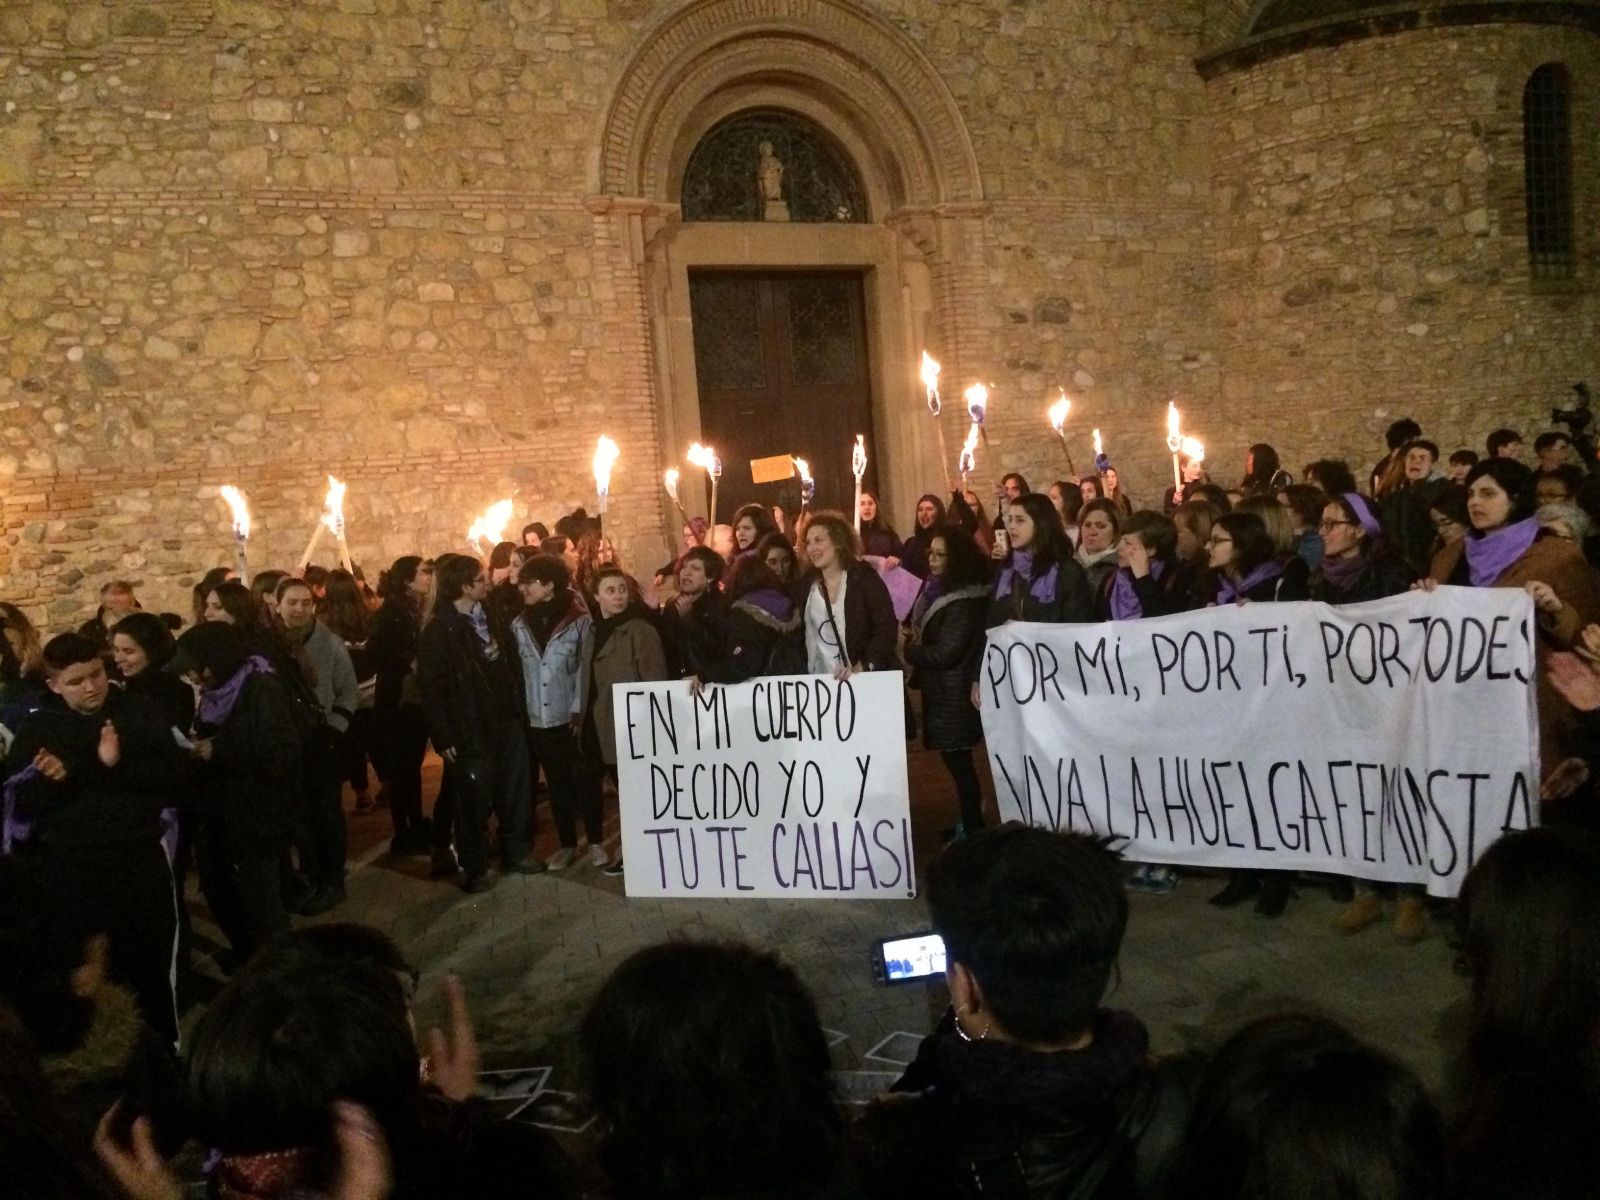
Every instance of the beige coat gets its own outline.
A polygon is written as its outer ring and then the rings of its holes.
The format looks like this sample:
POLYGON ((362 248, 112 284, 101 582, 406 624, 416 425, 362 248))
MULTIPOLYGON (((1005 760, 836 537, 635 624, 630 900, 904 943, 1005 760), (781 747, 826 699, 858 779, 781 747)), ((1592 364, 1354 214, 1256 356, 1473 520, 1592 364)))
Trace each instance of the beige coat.
POLYGON ((585 692, 589 697, 597 735, 604 763, 613 767, 618 761, 612 688, 615 684, 666 680, 670 677, 663 647, 658 633, 647 618, 640 616, 626 620, 591 657, 588 668, 585 692))

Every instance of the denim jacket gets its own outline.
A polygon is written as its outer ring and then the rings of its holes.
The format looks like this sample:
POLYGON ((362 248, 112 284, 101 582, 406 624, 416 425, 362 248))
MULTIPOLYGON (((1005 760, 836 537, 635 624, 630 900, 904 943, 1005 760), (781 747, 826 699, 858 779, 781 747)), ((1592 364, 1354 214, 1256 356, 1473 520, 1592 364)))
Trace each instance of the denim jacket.
POLYGON ((592 619, 574 596, 571 605, 558 621, 541 653, 529 628, 525 613, 513 619, 512 626, 522 667, 522 678, 530 727, 544 729, 561 727, 584 711, 584 667, 592 640, 592 619))

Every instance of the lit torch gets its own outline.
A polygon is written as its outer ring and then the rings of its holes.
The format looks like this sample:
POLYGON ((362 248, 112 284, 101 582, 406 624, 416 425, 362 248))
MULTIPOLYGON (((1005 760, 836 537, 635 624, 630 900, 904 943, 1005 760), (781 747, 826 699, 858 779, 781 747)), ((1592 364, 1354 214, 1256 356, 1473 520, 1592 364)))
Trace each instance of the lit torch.
POLYGON ((679 491, 680 469, 673 467, 667 469, 664 473, 664 484, 669 496, 685 521, 687 521, 687 516, 680 498, 679 491))
POLYGON ((1104 451, 1103 443, 1100 431, 1097 427, 1092 433, 1095 456, 1095 465, 1096 471, 1102 474, 1111 467, 1111 461, 1104 451))
POLYGON ((924 350, 922 354, 920 376, 924 387, 929 410, 934 420, 938 442, 938 451, 941 471, 945 473, 945 483, 948 491, 950 487, 946 442, 941 418, 942 404, 938 386, 938 382, 942 366, 924 350))
POLYGON ((301 557, 297 575, 302 576, 311 560, 324 529, 334 533, 339 542, 345 569, 349 570, 349 557, 344 538, 343 501, 347 485, 330 475, 328 479, 328 489, 325 494, 323 510, 301 557))
POLYGON ((469 527, 467 539, 474 552, 481 557, 484 553, 483 543, 487 542, 490 549, 504 539, 505 529, 510 520, 514 503, 508 498, 491 504, 469 527))
POLYGON ((989 389, 979 381, 966 389, 964 396, 973 425, 979 430, 984 445, 987 450, 989 446, 985 424, 989 399, 989 389))
POLYGON ((714 536, 716 527, 716 513, 718 484, 722 471, 722 464, 712 447, 695 442, 690 447, 686 453, 686 459, 690 464, 701 468, 711 480, 711 498, 708 522, 708 536, 714 536))
POLYGON ((1169 401, 1167 416, 1167 446, 1171 454, 1174 477, 1174 485, 1175 493, 1181 493, 1183 487, 1179 457, 1182 444, 1180 429, 1180 415, 1175 403, 1169 401))
POLYGON ((811 475, 807 461, 802 458, 791 456, 796 470, 801 480, 800 496, 802 509, 808 507, 814 498, 816 487, 815 481, 811 475))
POLYGON ((859 535, 860 527, 860 503, 863 476, 867 465, 867 456, 864 445, 864 435, 857 434, 852 451, 851 467, 854 478, 854 518, 855 530, 859 535))
POLYGON ((1062 387, 1060 397, 1048 410, 1049 421, 1057 437, 1064 454, 1070 476, 1076 476, 1075 467, 1065 438, 1064 427, 1072 406, 1062 387))
POLYGON ((609 490, 612 470, 619 456, 618 445, 608 436, 602 434, 599 438, 592 463, 592 467, 597 490, 599 516, 602 522, 607 511, 609 490))
POLYGON ((237 488, 231 485, 223 485, 220 489, 220 493, 228 505, 231 512, 233 533, 235 540, 236 571, 241 581, 248 584, 247 557, 247 542, 250 532, 251 523, 248 505, 244 496, 237 488))
POLYGON ((975 468, 975 453, 979 438, 979 425, 973 424, 969 429, 960 453, 958 468, 961 477, 963 493, 968 489, 968 476, 975 468))

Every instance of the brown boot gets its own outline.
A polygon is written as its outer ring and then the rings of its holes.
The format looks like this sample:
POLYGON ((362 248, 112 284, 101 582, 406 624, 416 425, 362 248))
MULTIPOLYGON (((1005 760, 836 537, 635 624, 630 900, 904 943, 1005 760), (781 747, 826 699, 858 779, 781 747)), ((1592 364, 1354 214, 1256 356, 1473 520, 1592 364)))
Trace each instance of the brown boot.
POLYGON ((1358 893, 1344 909, 1334 923, 1334 927, 1338 932, 1348 935, 1358 933, 1367 928, 1381 919, 1381 905, 1377 895, 1370 893, 1358 893))
POLYGON ((1393 934, 1396 941, 1403 944, 1415 944, 1424 939, 1427 925, 1427 917, 1423 899, 1418 897, 1404 896, 1399 899, 1393 934))

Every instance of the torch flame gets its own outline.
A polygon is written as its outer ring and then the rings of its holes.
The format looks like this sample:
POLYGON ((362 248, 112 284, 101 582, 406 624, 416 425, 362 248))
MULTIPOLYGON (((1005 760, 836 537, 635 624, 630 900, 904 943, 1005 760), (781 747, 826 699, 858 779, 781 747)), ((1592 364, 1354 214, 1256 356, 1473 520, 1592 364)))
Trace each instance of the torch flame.
POLYGON ((244 495, 234 485, 223 485, 219 490, 231 510, 234 535, 242 540, 249 537, 251 525, 250 512, 244 495))
POLYGON ((863 477, 867 463, 867 456, 864 445, 864 435, 857 434, 852 452, 851 462, 853 474, 858 481, 863 477))
POLYGON ((712 471, 715 460, 715 451, 709 446, 704 446, 696 442, 691 444, 685 456, 689 463, 710 473, 712 471))
POLYGON ((1169 401, 1167 416, 1167 432, 1169 440, 1178 441, 1180 434, 1180 415, 1175 403, 1169 401))
POLYGON ((958 462, 958 470, 964 476, 975 469, 975 453, 979 438, 979 426, 975 421, 970 427, 962 447, 958 462))
POLYGON ((938 387, 938 381, 941 371, 941 365, 924 350, 922 354, 920 376, 926 392, 929 409, 936 418, 941 413, 941 403, 938 387))
POLYGON ((1192 462, 1203 462, 1205 455, 1205 447, 1199 440, 1192 437, 1183 437, 1181 444, 1181 453, 1192 462))
POLYGON ((1071 403, 1062 388, 1061 398, 1049 408, 1049 420, 1054 431, 1059 435, 1063 432, 1064 426, 1071 408, 1071 403))
POLYGON ((469 528, 468 539, 474 546, 485 540, 492 546, 504 540, 505 529, 512 515, 513 503, 511 499, 507 498, 491 504, 482 515, 475 519, 469 528))
POLYGON ((1100 430, 1097 428, 1093 430, 1093 442, 1095 455, 1098 457, 1103 455, 1103 445, 1100 430))
POLYGON ((814 483, 807 460, 795 456, 791 456, 793 462, 796 470, 803 483, 808 484, 814 483))
POLYGON ((980 426, 984 423, 989 395, 989 389, 980 382, 974 384, 967 389, 964 394, 970 416, 974 423, 980 426))
POLYGON ((604 496, 608 494, 612 469, 619 456, 619 447, 610 437, 602 434, 599 438, 593 459, 592 466, 598 494, 604 496))
POLYGON ((330 475, 328 479, 328 489, 325 495, 324 510, 321 520, 324 526, 337 537, 343 537, 344 522, 343 503, 347 484, 330 475))
POLYGON ((675 504, 680 504, 678 487, 681 472, 678 468, 674 467, 666 470, 664 474, 664 483, 669 496, 675 504))

